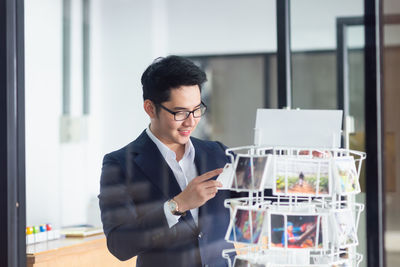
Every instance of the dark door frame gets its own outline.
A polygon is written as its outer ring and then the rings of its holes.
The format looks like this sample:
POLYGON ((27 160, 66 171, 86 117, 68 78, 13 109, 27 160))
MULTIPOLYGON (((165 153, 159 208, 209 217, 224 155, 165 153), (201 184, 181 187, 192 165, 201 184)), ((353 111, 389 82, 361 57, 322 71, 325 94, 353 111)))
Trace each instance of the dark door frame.
POLYGON ((383 109, 382 86, 382 61, 381 57, 382 53, 382 4, 381 0, 364 0, 365 44, 365 122, 366 140, 365 138, 367 156, 366 161, 366 199, 367 253, 368 266, 375 267, 382 267, 386 266, 384 245, 384 221, 385 217, 384 202, 385 198, 383 172, 383 147, 384 142, 383 131, 383 109))
POLYGON ((0 240, 0 266, 26 266, 26 255, 25 232, 26 217, 25 210, 25 128, 24 105, 24 0, 0 0, 0 227, 1 231, 0 240))

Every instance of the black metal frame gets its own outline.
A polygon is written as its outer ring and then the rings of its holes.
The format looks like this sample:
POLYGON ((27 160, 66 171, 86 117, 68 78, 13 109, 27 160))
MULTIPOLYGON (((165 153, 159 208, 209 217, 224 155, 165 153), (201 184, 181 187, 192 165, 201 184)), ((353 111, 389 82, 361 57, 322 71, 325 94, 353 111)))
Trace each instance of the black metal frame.
POLYGON ((381 54, 382 30, 381 15, 382 13, 381 0, 364 0, 365 40, 365 104, 366 150, 367 154, 366 163, 366 202, 367 252, 368 266, 375 267, 382 267, 386 266, 384 245, 384 201, 385 197, 384 193, 383 156, 383 146, 384 142, 383 135, 383 123, 382 92, 381 71, 382 65, 381 54))
POLYGON ((290 26, 290 0, 276 0, 277 16, 277 53, 278 85, 278 108, 284 108, 286 107, 291 108, 292 104, 292 94, 291 90, 292 86, 291 65, 291 57, 290 26))
POLYGON ((0 227, 1 231, 0 242, 0 266, 26 266, 25 222, 26 224, 25 205, 25 151, 24 84, 24 0, 0 0, 0 89, 0 133, 0 227))

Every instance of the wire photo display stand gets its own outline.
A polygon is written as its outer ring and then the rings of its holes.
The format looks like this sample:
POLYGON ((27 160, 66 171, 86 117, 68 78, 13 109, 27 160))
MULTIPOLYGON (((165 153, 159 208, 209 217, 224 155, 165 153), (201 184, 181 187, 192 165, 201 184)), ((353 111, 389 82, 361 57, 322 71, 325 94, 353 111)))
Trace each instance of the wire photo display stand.
POLYGON ((360 192, 359 178, 362 162, 366 157, 366 153, 342 148, 270 146, 255 145, 227 149, 226 154, 231 158, 231 163, 227 164, 218 179, 223 185, 223 189, 249 193, 247 197, 225 200, 225 207, 230 210, 230 223, 225 236, 226 241, 235 244, 235 249, 224 250, 222 255, 227 261, 230 267, 253 266, 278 267, 333 266, 358 266, 363 256, 355 251, 358 244, 357 229, 364 206, 354 202, 354 195, 360 192), (264 189, 272 189, 273 196, 264 196, 264 189))

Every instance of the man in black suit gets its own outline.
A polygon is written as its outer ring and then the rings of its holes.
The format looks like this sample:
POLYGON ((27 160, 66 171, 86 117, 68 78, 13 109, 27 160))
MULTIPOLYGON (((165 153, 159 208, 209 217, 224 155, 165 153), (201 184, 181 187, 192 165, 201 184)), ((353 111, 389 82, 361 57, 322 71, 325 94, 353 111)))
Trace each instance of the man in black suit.
POLYGON ((223 249, 234 248, 224 238, 229 222, 229 211, 223 205, 225 199, 230 197, 229 191, 217 191, 221 184, 214 178, 222 172, 222 168, 229 160, 225 153, 226 147, 218 142, 205 141, 190 137, 206 110, 206 106, 201 99, 201 86, 206 80, 206 74, 190 61, 181 57, 170 56, 155 60, 142 74, 144 109, 151 121, 149 126, 137 139, 121 149, 105 155, 103 162, 99 200, 104 231, 106 235, 109 251, 120 260, 127 260, 137 255, 137 266, 169 266, 173 267, 204 266, 227 266, 226 261, 221 254, 223 249))

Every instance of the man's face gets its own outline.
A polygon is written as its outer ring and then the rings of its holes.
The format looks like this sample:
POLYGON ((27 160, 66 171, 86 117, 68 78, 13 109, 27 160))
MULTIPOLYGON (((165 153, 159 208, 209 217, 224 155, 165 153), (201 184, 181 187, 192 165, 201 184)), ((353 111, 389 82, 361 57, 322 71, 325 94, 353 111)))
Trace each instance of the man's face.
MULTIPOLYGON (((201 118, 194 118, 192 113, 187 119, 180 121, 174 121, 174 115, 159 107, 158 116, 151 119, 151 129, 158 139, 172 149, 177 146, 186 144, 189 140, 191 134, 195 129, 201 118)), ((170 95, 170 100, 162 103, 161 104, 168 109, 175 112, 180 111, 191 111, 200 107, 201 101, 200 89, 198 85, 192 85, 190 86, 183 86, 171 90, 170 95)))

